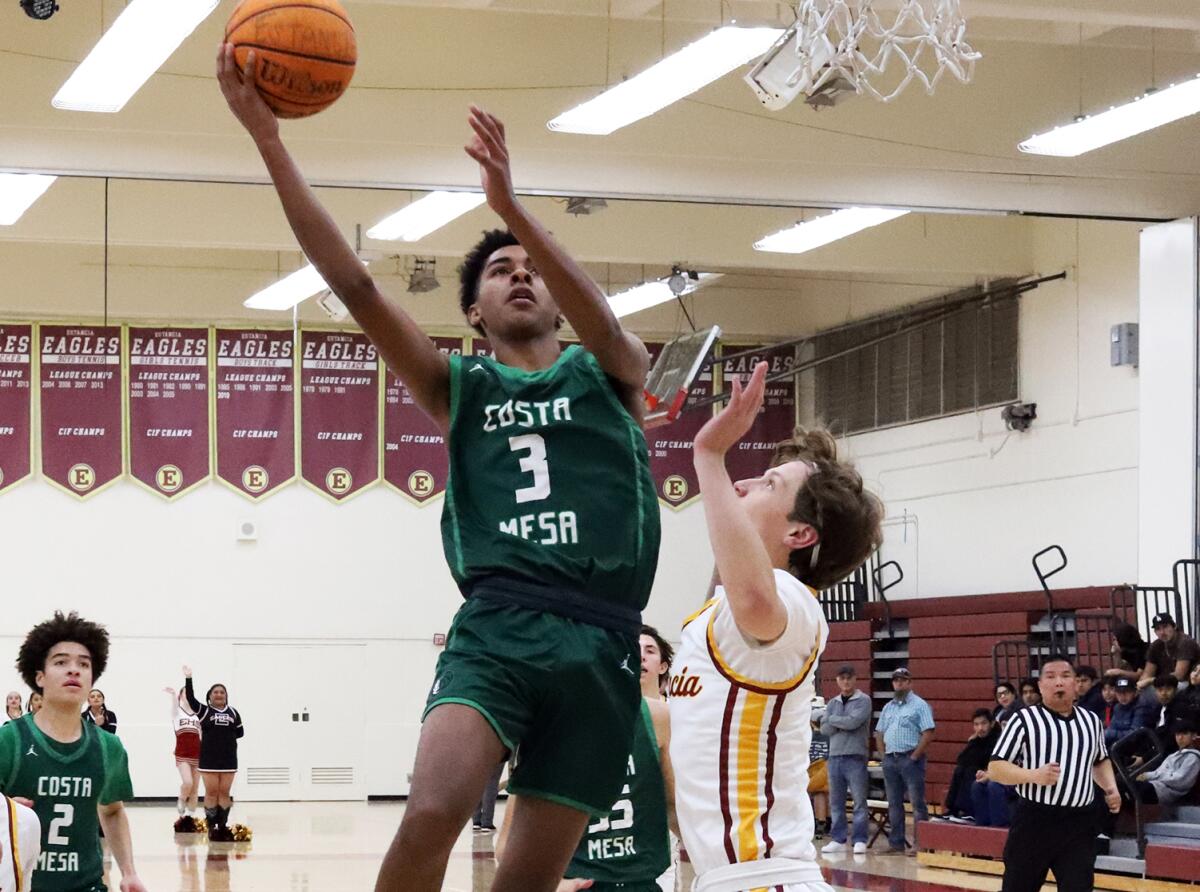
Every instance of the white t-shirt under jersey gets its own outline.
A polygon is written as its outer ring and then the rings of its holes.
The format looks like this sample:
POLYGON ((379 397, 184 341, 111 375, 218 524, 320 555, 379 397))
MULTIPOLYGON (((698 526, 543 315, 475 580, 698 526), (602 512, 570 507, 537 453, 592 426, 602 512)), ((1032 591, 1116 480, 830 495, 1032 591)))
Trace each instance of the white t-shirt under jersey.
POLYGON ((779 638, 765 646, 747 637, 737 628, 722 587, 716 589, 715 597, 685 622, 670 689, 671 761, 675 775, 676 806, 684 844, 697 875, 694 889, 700 892, 731 892, 783 885, 806 889, 827 889, 816 861, 813 814, 807 794, 811 712, 816 664, 828 638, 828 627, 815 593, 787 572, 776 569, 776 589, 787 611, 787 627, 779 638))
POLYGON ((0 794, 0 892, 27 892, 31 887, 31 876, 40 853, 40 822, 34 811, 0 794))

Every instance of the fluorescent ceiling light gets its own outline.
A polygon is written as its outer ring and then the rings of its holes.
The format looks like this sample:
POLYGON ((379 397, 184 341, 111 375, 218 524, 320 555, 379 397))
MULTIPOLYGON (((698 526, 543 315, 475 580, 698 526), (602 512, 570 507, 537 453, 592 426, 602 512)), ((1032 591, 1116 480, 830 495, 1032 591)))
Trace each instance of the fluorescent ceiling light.
POLYGON ((95 112, 119 112, 147 79, 165 62, 184 40, 218 5, 219 0, 131 0, 85 59, 78 66, 51 101, 55 108, 95 112))
POLYGON ((312 265, 308 264, 248 298, 243 303, 247 308, 266 310, 285 310, 297 305, 310 297, 328 288, 323 278, 312 265))
MULTIPOLYGON (((632 314, 656 305, 674 300, 676 296, 664 279, 640 284, 629 289, 617 293, 609 297, 609 305, 618 318, 632 314)), ((699 280, 689 280, 680 296, 689 294, 721 277, 720 273, 699 273, 699 280)))
POLYGON ((767 236, 754 243, 753 248, 759 251, 800 254, 809 251, 869 228, 908 214, 908 210, 866 207, 855 207, 844 209, 804 222, 767 236))
POLYGON ((0 173, 0 225, 13 225, 24 213, 49 187, 56 180, 55 176, 32 174, 0 173))
POLYGON ((398 240, 414 242, 483 204, 487 198, 481 193, 465 192, 434 191, 381 221, 366 232, 368 238, 387 241, 398 240))
POLYGON ((766 52, 784 32, 780 29, 764 27, 748 28, 724 26, 662 60, 648 69, 551 120, 547 126, 553 131, 598 135, 607 135, 622 127, 648 116, 696 91, 766 52))
POLYGON ((1019 149, 1025 153, 1072 157, 1077 156, 1097 148, 1147 131, 1200 112, 1200 74, 1189 80, 1143 96, 1109 110, 1033 136, 1019 144, 1019 149))

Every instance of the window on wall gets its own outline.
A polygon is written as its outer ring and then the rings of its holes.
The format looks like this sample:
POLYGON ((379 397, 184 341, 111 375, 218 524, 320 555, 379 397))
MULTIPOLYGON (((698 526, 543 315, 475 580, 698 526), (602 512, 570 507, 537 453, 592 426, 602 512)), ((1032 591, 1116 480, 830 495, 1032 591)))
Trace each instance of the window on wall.
MULTIPOLYGON (((839 434, 857 433, 1014 402, 1018 397, 1018 350, 1019 300, 1014 296, 970 307, 937 322, 859 349, 850 349, 870 342, 918 320, 937 308, 934 303, 817 335, 813 340, 815 358, 836 357, 815 367, 816 417, 839 434)), ((944 300, 965 296, 957 293, 944 300)))

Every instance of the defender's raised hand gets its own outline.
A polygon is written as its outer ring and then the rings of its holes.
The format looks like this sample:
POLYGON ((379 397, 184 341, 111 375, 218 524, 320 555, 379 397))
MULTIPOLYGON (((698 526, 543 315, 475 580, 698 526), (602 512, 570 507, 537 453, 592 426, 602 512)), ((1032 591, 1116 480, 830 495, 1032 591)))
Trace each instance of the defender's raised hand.
POLYGON ((217 57, 217 78, 223 95, 233 114, 256 142, 271 138, 278 134, 278 121, 255 87, 254 68, 257 59, 254 50, 250 50, 244 66, 238 68, 232 44, 223 43, 219 47, 217 57))
POLYGON ((504 125, 499 119, 476 106, 471 105, 468 121, 475 134, 464 148, 467 154, 479 164, 481 183, 490 208, 503 218, 516 204, 504 125))
POLYGON ((756 366, 747 385, 743 388, 739 378, 734 378, 731 397, 727 405, 707 422, 695 437, 694 448, 697 453, 705 452, 723 455, 747 433, 755 421, 763 402, 768 364, 760 361, 756 366))

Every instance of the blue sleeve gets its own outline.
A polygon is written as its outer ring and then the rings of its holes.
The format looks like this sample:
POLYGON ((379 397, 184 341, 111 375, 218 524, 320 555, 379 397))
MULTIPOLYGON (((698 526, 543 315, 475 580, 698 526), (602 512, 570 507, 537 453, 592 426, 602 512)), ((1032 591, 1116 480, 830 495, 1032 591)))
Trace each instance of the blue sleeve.
POLYGON ((921 706, 920 725, 921 732, 931 731, 936 727, 931 708, 927 702, 922 702, 921 706))

